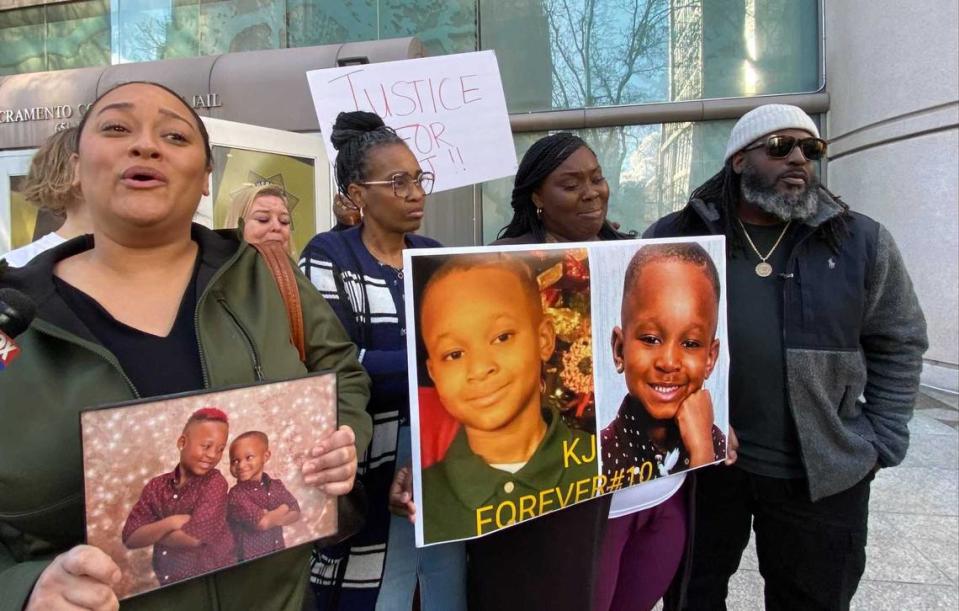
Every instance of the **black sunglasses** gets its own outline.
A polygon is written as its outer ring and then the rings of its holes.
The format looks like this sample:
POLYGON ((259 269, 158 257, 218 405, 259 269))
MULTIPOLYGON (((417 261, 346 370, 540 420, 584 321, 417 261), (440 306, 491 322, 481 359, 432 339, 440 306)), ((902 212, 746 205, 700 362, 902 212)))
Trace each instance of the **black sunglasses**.
POLYGON ((812 137, 806 138, 797 138, 792 136, 774 135, 769 137, 764 141, 748 147, 742 150, 748 151, 764 147, 768 158, 780 159, 788 157, 797 144, 805 158, 810 161, 818 161, 826 154, 827 142, 821 139, 812 137))

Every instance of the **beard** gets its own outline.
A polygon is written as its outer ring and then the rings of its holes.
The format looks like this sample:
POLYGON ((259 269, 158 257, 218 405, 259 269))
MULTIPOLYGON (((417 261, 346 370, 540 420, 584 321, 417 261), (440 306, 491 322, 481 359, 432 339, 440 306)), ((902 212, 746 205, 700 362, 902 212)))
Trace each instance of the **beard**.
POLYGON ((784 221, 796 220, 803 221, 814 215, 818 210, 818 187, 820 183, 814 175, 810 175, 805 188, 801 191, 789 194, 784 194, 776 190, 775 185, 779 177, 774 177, 771 182, 765 179, 753 165, 747 165, 743 170, 741 177, 741 190, 743 198, 748 202, 773 215, 784 221))

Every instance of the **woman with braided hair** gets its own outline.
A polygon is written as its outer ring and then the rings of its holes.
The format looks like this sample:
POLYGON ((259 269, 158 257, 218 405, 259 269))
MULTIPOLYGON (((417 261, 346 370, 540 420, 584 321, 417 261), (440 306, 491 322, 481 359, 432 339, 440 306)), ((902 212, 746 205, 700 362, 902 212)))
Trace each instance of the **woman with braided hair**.
POLYGON ((523 158, 516 174, 511 204, 515 214, 509 224, 500 231, 496 244, 517 244, 621 239, 630 237, 619 232, 606 218, 608 210, 609 188, 595 154, 584 140, 568 132, 560 132, 540 139, 531 146, 523 158))
MULTIPOLYGON (((685 528, 684 495, 675 493, 682 487, 682 479, 673 478, 607 495, 469 544, 471 610, 476 596, 484 597, 478 608, 501 608, 517 589, 528 595, 530 608, 572 609, 638 609, 650 607, 667 589, 682 557, 685 528), (549 570, 532 578, 524 572, 523 581, 501 591, 476 584, 478 578, 501 581, 510 579, 506 573, 491 575, 498 561, 514 550, 525 550, 524 567, 550 566, 549 570), (560 570, 544 560, 557 557, 564 558, 560 570)), ((494 244, 513 244, 624 239, 632 236, 622 234, 607 219, 609 189, 595 155, 583 139, 566 132, 550 135, 534 143, 521 161, 512 196, 513 218, 494 244)))
POLYGON ((361 532, 340 546, 315 552, 311 574, 319 609, 380 610, 410 610, 418 581, 422 610, 455 611, 465 608, 465 556, 462 544, 449 544, 416 550, 412 525, 411 459, 402 259, 403 248, 438 247, 437 241, 414 234, 422 222, 426 196, 432 191, 433 173, 423 171, 405 142, 375 114, 359 111, 338 114, 330 138, 337 151, 335 170, 339 198, 359 210, 360 222, 353 227, 316 235, 303 251, 299 266, 320 290, 360 350, 360 360, 373 381, 368 411, 374 420, 372 443, 360 462, 360 480, 365 488, 369 504, 366 524, 361 532))
MULTIPOLYGON (((574 610, 591 609, 600 551, 609 508, 610 496, 603 496, 467 543, 469 609, 474 610, 529 609, 574 610)), ((495 245, 624 239, 607 220, 609 189, 595 154, 582 139, 567 131, 542 138, 532 145, 520 162, 512 195, 513 219, 500 233, 495 245)))

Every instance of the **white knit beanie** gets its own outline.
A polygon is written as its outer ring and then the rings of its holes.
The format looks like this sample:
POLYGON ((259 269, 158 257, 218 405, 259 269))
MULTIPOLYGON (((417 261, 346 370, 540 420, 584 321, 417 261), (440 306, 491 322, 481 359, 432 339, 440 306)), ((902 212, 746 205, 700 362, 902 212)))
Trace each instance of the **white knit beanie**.
POLYGON ((724 159, 724 164, 731 157, 745 147, 763 136, 778 131, 788 129, 796 129, 806 131, 819 139, 820 134, 813 120, 800 108, 792 105, 774 104, 767 104, 756 108, 747 113, 735 124, 730 135, 724 159))

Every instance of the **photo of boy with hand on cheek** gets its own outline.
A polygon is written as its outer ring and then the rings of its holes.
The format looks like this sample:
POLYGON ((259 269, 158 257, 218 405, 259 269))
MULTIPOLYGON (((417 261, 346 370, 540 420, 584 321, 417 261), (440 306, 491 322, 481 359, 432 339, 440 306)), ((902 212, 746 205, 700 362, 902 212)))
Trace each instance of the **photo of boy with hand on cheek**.
POLYGON ((609 480, 618 474, 626 486, 721 460, 726 456, 726 438, 714 422, 712 398, 703 385, 715 366, 719 356, 719 340, 716 336, 720 295, 720 283, 715 265, 707 252, 696 243, 667 243, 644 246, 632 257, 625 275, 621 315, 622 326, 613 329, 611 346, 617 371, 624 374, 628 392, 615 417, 602 431, 601 440, 604 474, 609 480))

